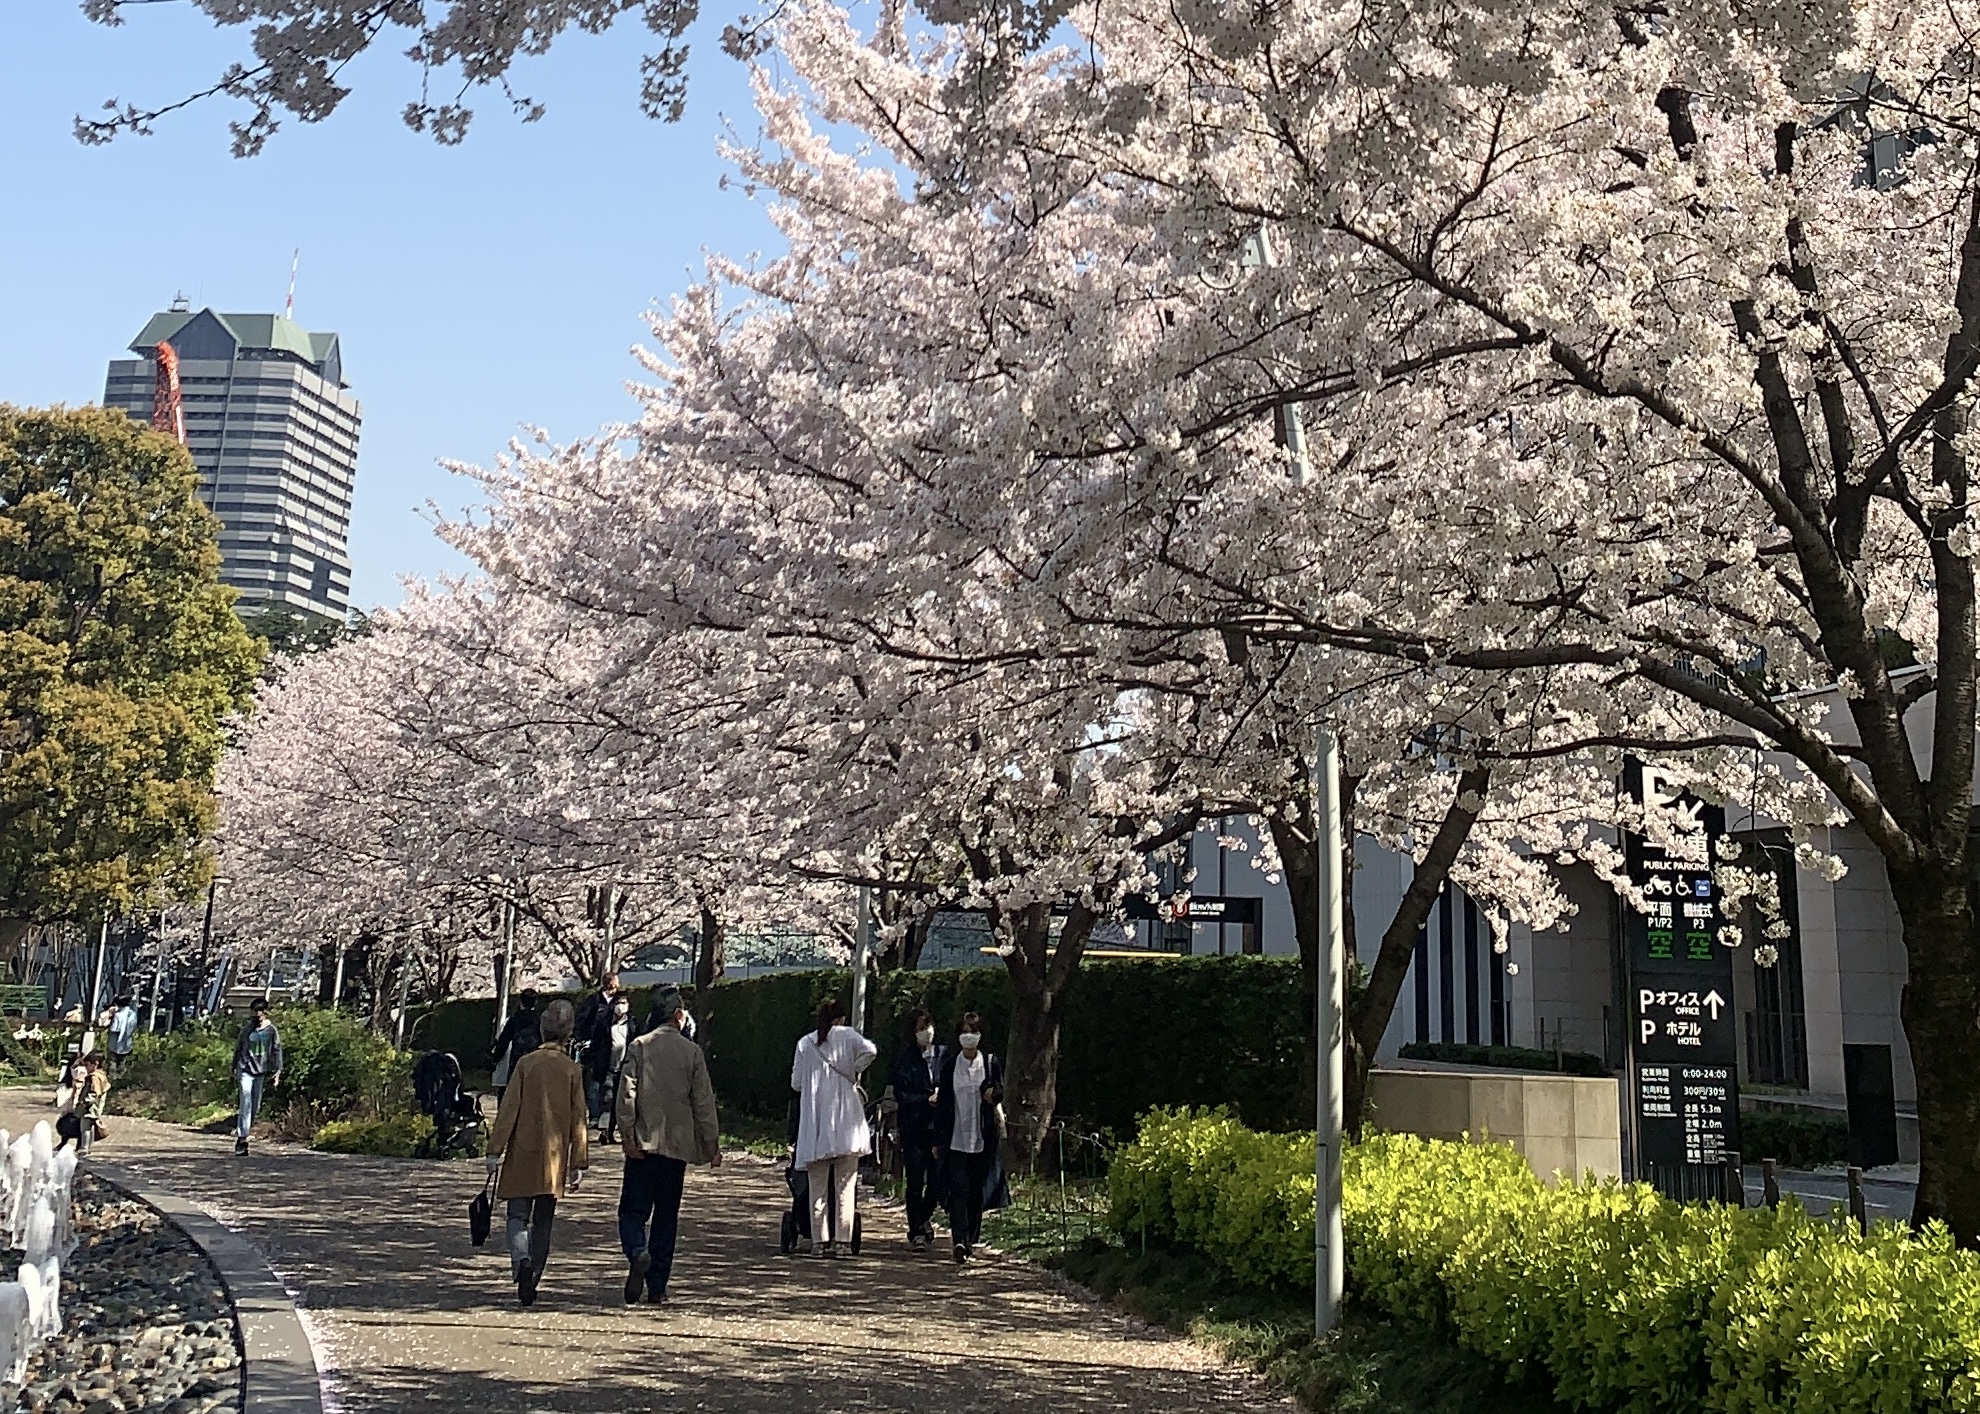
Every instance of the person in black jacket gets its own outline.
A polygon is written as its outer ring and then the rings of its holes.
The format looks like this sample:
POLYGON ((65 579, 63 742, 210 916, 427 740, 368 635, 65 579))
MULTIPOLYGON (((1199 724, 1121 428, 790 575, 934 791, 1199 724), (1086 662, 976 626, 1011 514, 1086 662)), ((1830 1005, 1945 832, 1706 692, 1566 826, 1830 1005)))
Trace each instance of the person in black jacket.
POLYGON ((488 1058, 495 1071, 493 1088, 498 1104, 517 1063, 541 1044, 538 994, 533 990, 526 990, 519 995, 517 1009, 510 1017, 497 1038, 488 1058))
POLYGON ((947 1168, 948 1206, 954 1260, 959 1263, 968 1261, 979 1238, 982 1212, 1004 1185, 998 1150, 1002 1137, 1003 1066, 1000 1057, 981 1051, 981 1020, 975 1012, 963 1016, 957 1040, 959 1049, 948 1056, 938 1077, 935 1110, 935 1151, 947 1168))
POLYGON ((600 990, 586 1000, 578 1010, 574 1033, 575 1057, 586 1072, 586 1097, 591 1122, 596 1126, 613 1102, 611 1095, 602 1088, 601 1073, 610 1068, 592 1053, 600 1034, 610 1024, 615 1004, 627 996, 621 987, 619 974, 615 971, 604 976, 600 990))
POLYGON ((942 1194, 941 1169, 935 1157, 937 1086, 952 1054, 951 1048, 937 1045, 932 1016, 925 1008, 917 1008, 907 1020, 906 1041, 894 1059, 889 1078, 897 1108, 897 1128, 905 1172, 908 1233, 912 1250, 922 1252, 933 1239, 932 1217, 942 1194))
POLYGON ((616 1103, 619 1076, 632 1042, 642 1033, 632 1019, 630 998, 621 992, 599 1013, 584 1054, 587 1092, 593 1119, 599 1126, 601 1143, 612 1143, 616 1130, 616 1103))

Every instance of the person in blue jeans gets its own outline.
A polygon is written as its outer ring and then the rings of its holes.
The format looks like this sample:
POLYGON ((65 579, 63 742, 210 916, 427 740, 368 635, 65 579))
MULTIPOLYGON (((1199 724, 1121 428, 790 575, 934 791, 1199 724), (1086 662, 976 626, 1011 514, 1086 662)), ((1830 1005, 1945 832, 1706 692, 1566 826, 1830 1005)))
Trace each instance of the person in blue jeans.
POLYGON ((278 1029, 270 1018, 268 1003, 263 999, 254 1003, 252 1020, 242 1031, 237 1042, 233 1067, 239 1090, 239 1106, 235 1152, 239 1155, 248 1154, 250 1133, 259 1112, 265 1090, 270 1085, 279 1087, 283 1064, 283 1053, 278 1029))
POLYGON ((665 1299, 674 1259, 686 1168, 691 1163, 720 1166, 719 1124, 714 1093, 703 1051, 684 1034, 684 1011, 678 989, 668 987, 654 1000, 656 1026, 631 1043, 619 1082, 616 1113, 625 1157, 623 1185, 618 1208, 619 1235, 629 1265, 623 1295, 628 1305, 665 1299))

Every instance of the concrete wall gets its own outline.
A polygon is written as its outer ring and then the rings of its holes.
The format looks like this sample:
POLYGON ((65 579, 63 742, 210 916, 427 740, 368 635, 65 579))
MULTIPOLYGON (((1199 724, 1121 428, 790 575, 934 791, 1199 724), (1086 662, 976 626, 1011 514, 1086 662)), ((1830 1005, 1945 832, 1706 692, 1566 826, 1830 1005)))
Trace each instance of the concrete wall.
POLYGON ((1571 1176, 1621 1177, 1620 1086, 1617 1080, 1499 1070, 1472 1070, 1424 1065, 1378 1070, 1370 1075, 1371 1124, 1375 1129, 1451 1140, 1510 1142, 1542 1177, 1571 1176))

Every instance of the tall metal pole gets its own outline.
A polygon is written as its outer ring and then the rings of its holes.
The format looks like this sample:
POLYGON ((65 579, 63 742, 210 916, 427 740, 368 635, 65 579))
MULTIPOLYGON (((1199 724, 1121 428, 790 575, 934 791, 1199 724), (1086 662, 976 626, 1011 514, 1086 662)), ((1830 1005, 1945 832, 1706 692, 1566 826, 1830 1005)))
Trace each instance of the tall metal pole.
POLYGON ((513 968, 513 952, 516 929, 514 904, 505 896, 502 901, 501 932, 501 951, 498 962, 497 980, 496 1034, 499 1036, 509 1017, 510 981, 513 968))
POLYGON ((402 965, 394 1035, 394 1046, 400 1049, 404 1047, 409 989, 413 960, 413 950, 409 943, 402 965))
POLYGON ((90 995, 90 1004, 85 1017, 85 1025, 93 1028, 101 1009, 101 995, 107 962, 107 946, 109 922, 107 917, 101 922, 90 995))
POLYGON ((341 994, 345 974, 346 958, 348 942, 346 938, 340 937, 338 944, 334 972, 332 993, 330 1004, 333 1010, 341 1007, 341 994))
POLYGON ((204 1012, 204 993, 208 970, 214 911, 218 880, 217 876, 210 882, 203 923, 194 1002, 194 1015, 196 1019, 204 1012))
POLYGON ((853 982, 851 1018, 854 1028, 863 1035, 866 1031, 867 976, 873 941, 873 910, 872 891, 869 886, 861 886, 858 891, 858 915, 853 963, 853 982))
POLYGON ((161 908, 159 915, 157 948, 154 959, 154 973, 151 993, 147 1031, 156 1035, 162 981, 166 960, 166 910, 161 908))
POLYGON ((1341 1200, 1341 1158, 1343 1066, 1342 986, 1344 973, 1343 881, 1343 846, 1339 791, 1339 742, 1332 729, 1322 731, 1313 783, 1318 857, 1318 976, 1316 1018, 1317 1066, 1316 1103, 1315 1334, 1324 1337, 1339 1323, 1344 1281, 1341 1200))
POLYGON ((602 977, 616 971, 616 924, 617 902, 615 885, 608 883, 603 886, 603 911, 604 923, 602 977))

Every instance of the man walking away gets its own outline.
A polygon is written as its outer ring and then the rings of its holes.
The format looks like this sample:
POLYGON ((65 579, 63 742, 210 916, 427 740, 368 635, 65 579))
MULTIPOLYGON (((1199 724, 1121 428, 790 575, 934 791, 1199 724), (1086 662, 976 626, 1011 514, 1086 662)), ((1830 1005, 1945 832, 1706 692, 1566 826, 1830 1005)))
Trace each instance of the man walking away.
POLYGON ((517 1008, 502 1029, 490 1053, 490 1064, 494 1068, 491 1086, 499 1103, 519 1061, 538 1046, 541 1040, 538 994, 533 990, 526 990, 520 994, 517 1008))
POLYGON ((119 1071, 132 1054, 140 1018, 129 994, 121 994, 115 1000, 108 1030, 108 1049, 112 1068, 119 1071))
POLYGON ((937 1045, 932 1016, 926 1008, 917 1008, 907 1020, 910 1044, 903 1046, 895 1058, 889 1079, 896 1100, 898 1135, 905 1173, 908 1237, 913 1251, 924 1251, 933 1238, 932 1216, 946 1190, 935 1155, 935 1119, 939 1077, 947 1065, 950 1049, 937 1045))
POLYGON ((264 999, 253 1003, 251 1022, 242 1030, 237 1041, 233 1067, 238 1082, 239 1104, 235 1153, 245 1156, 249 1150, 249 1136, 259 1113, 266 1087, 279 1087, 283 1065, 283 1054, 279 1031, 269 1016, 269 1003, 264 999))
POLYGON ((686 1166, 691 1163, 721 1166, 717 1106, 703 1051, 682 1033, 683 1008, 680 990, 668 986, 655 998, 654 1013, 661 1024, 632 1042, 618 1086, 617 1115, 625 1157, 624 1177, 618 1212, 621 1244, 629 1263, 624 1295, 627 1305, 664 1300, 673 1264, 686 1166))
POLYGON ((582 1073, 565 1051, 576 1017, 569 1001, 556 998, 544 1010, 538 1023, 540 1043, 517 1061, 501 1101, 486 1160, 490 1172, 499 1171, 495 1196, 506 1201, 507 1236, 520 1305, 533 1305, 549 1253, 556 1204, 568 1187, 576 1189, 589 1162, 589 1130, 582 1073))

